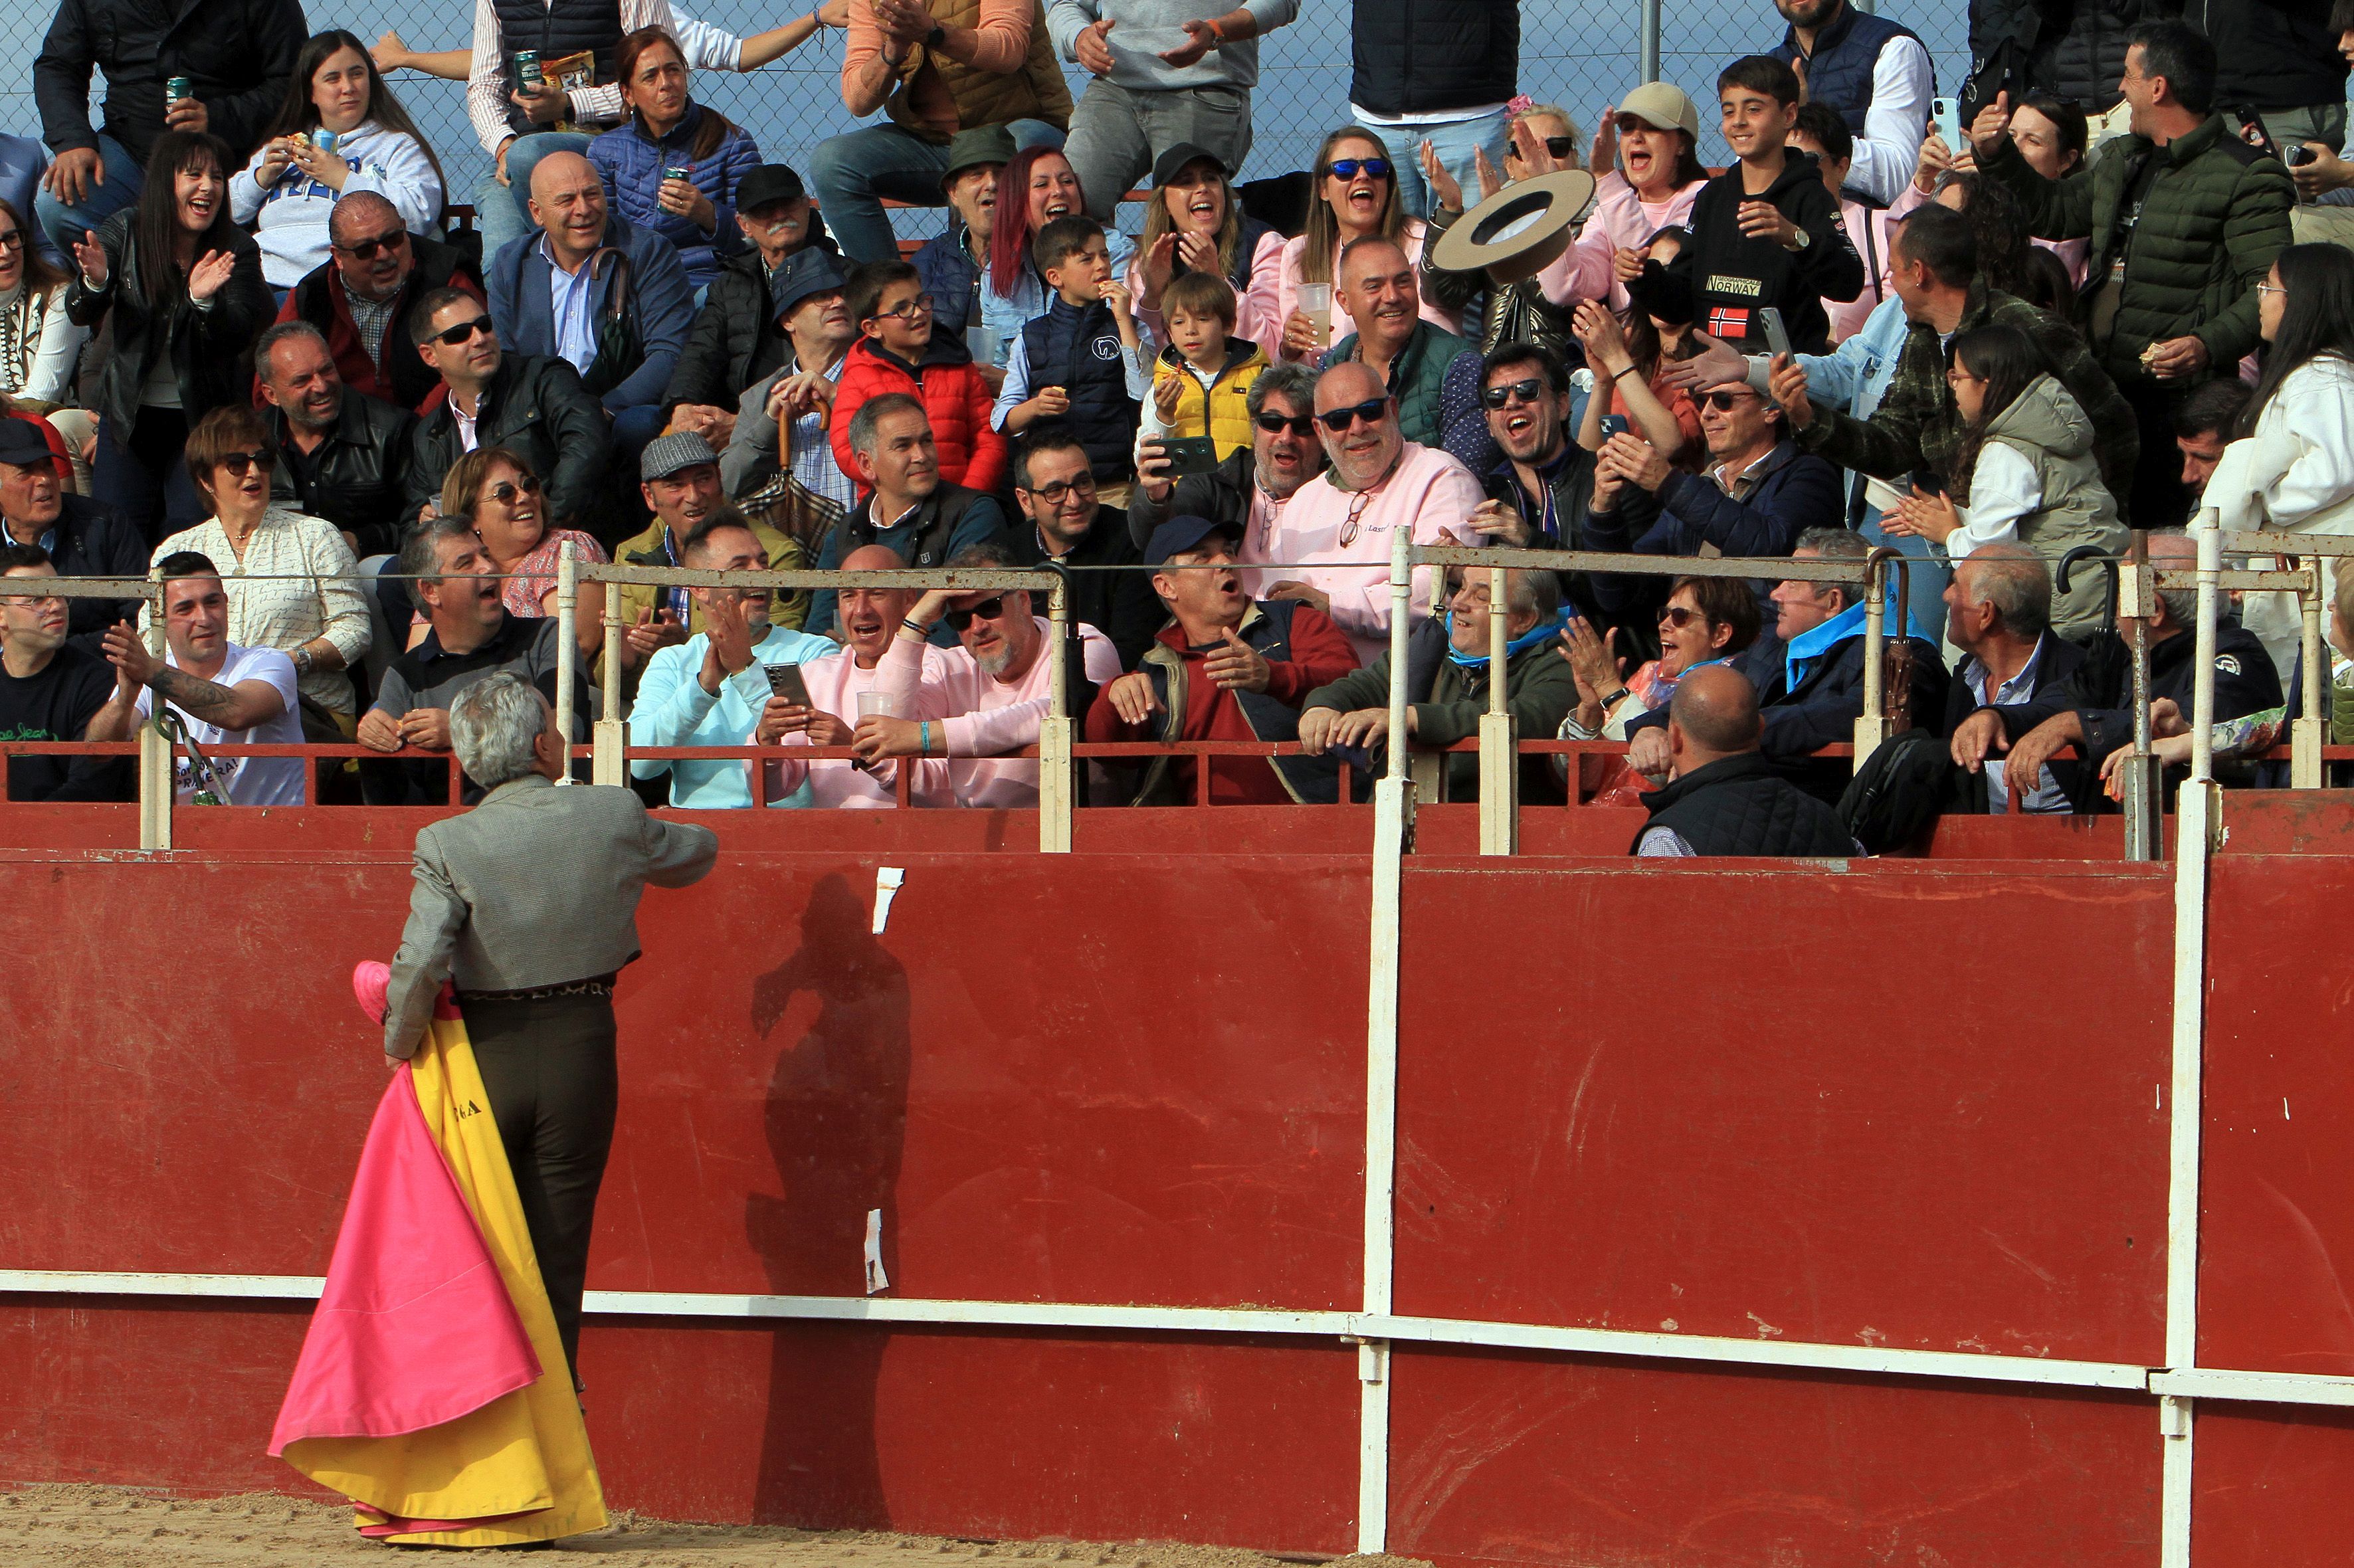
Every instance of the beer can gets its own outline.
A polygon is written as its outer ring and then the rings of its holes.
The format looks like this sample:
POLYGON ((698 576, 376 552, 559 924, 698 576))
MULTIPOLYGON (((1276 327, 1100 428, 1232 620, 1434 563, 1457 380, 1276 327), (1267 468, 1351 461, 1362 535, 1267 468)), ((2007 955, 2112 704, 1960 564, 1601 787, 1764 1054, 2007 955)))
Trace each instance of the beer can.
POLYGON ((332 153, 337 144, 338 139, 337 134, 321 128, 310 133, 309 139, 313 146, 321 153, 332 153))
POLYGON ((518 80, 524 88, 535 90, 543 85, 544 79, 537 50, 518 50, 514 56, 518 80))
POLYGON ((684 166, 670 166, 664 170, 664 179, 691 183, 691 170, 684 166))
POLYGON ((167 101, 178 101, 193 97, 192 79, 184 75, 175 75, 166 79, 165 92, 167 101))

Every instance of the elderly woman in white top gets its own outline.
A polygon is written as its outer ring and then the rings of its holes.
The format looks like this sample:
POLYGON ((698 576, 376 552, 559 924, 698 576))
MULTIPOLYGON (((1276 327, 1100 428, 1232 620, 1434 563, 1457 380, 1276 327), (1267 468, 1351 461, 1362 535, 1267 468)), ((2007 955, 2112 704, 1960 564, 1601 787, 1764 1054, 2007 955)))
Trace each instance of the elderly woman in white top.
MULTIPOLYGON (((2249 436, 2228 446, 2209 481, 2200 504, 2230 530, 2268 526, 2295 533, 2354 535, 2354 253, 2334 244, 2297 244, 2283 249, 2258 291, 2259 334, 2271 346, 2249 417, 2249 436)), ((2295 593, 2270 590, 2244 596, 2243 624, 2264 642, 2285 683, 2297 662, 2302 620, 2295 593)))
POLYGON ((188 438, 185 457, 190 477, 214 514, 198 526, 167 536, 155 547, 154 562, 186 550, 205 555, 217 567, 229 598, 228 641, 242 646, 271 648, 288 653, 296 667, 298 694, 327 710, 348 736, 354 726, 355 701, 347 671, 370 647, 372 623, 356 581, 357 563, 340 532, 330 523, 271 503, 269 483, 277 451, 252 409, 235 404, 207 414, 188 438))

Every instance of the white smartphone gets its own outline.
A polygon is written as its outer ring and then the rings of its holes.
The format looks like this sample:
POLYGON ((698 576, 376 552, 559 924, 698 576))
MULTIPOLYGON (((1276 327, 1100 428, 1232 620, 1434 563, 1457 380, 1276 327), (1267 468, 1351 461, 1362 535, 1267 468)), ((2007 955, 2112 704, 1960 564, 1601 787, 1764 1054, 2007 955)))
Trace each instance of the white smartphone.
POLYGON ((1933 100, 1932 116, 1935 131, 1945 142, 1949 150, 1959 152, 1963 147, 1958 101, 1953 98, 1940 97, 1933 100))

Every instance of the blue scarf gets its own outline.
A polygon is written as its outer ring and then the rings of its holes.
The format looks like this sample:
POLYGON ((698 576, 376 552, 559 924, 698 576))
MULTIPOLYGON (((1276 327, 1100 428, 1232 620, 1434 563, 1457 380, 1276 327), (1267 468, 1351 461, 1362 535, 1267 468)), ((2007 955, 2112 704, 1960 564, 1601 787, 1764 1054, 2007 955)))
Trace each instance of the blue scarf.
MULTIPOLYGON (((1816 662, 1844 641, 1863 635, 1865 630, 1866 604, 1860 600, 1834 617, 1791 640, 1786 646, 1786 675, 1788 690, 1797 690, 1816 662)), ((1895 599, 1893 595, 1883 602, 1883 636, 1900 636, 1895 599)), ((1935 646, 1937 641, 1914 623, 1910 635, 1935 646)))
MULTIPOLYGON (((1557 612, 1551 620, 1539 622, 1519 637, 1509 641, 1506 648, 1506 662, 1526 650, 1559 634, 1566 622, 1566 612, 1557 612)), ((1489 661, 1489 653, 1465 654, 1456 648, 1452 641, 1452 613, 1450 609, 1443 619, 1448 638, 1447 659, 1458 666, 1468 668, 1484 666, 1489 661)))

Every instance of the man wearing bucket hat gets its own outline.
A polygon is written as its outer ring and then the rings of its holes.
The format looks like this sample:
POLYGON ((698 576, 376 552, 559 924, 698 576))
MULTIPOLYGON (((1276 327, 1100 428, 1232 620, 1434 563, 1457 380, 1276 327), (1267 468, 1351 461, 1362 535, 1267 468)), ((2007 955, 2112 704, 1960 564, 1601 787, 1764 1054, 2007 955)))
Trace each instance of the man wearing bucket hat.
POLYGON ((773 321, 787 343, 783 364, 743 391, 720 469, 723 486, 729 495, 743 496, 771 481, 780 468, 780 419, 791 418, 790 460, 793 477, 806 492, 844 512, 856 502, 855 486, 835 461, 826 436, 835 386, 844 355, 857 333, 845 307, 843 273, 831 252, 811 249, 789 259, 769 281, 773 321))
POLYGON ((1250 94, 1258 79, 1257 37, 1295 19, 1299 0, 1254 0, 1225 11, 1215 0, 1052 0, 1046 20, 1057 51, 1093 77, 1073 114, 1066 152, 1088 197, 1089 215, 1108 223, 1125 192, 1171 147, 1182 143, 1207 149, 1230 170, 1240 169, 1252 143, 1250 94))
POLYGON ((727 445, 734 418, 732 410, 746 389, 778 370, 790 352, 770 297, 772 281, 790 258, 808 250, 834 251, 798 173, 783 164, 763 164, 748 172, 738 187, 734 219, 752 249, 723 259, 674 367, 665 393, 670 429, 699 434, 716 448, 727 445))
MULTIPOLYGON (((1014 139, 1006 126, 992 125, 960 132, 949 143, 947 168, 938 183, 953 216, 945 232, 927 241, 912 257, 924 290, 932 296, 934 332, 964 340, 969 329, 981 325, 980 291, 993 227, 997 176, 1016 153, 1014 139)), ((975 362, 990 376, 999 356, 992 347, 987 355, 975 351, 975 362)))

